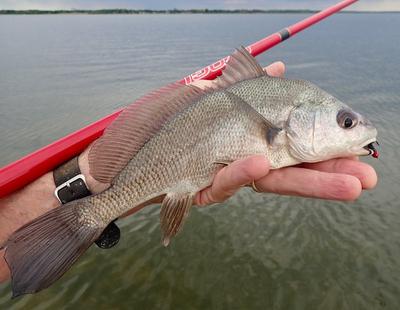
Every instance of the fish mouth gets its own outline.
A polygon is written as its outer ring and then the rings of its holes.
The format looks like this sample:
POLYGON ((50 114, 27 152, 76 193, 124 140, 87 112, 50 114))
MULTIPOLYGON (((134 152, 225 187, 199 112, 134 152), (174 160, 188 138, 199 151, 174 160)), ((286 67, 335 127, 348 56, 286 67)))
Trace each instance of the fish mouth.
POLYGON ((368 141, 364 144, 363 149, 367 152, 369 153, 365 154, 367 156, 372 155, 372 157, 377 158, 379 157, 379 153, 377 149, 376 149, 374 144, 376 144, 378 146, 380 145, 376 139, 371 139, 373 140, 368 141))
POLYGON ((375 144, 379 146, 379 144, 375 137, 373 138, 363 143, 361 147, 357 147, 352 149, 353 154, 359 156, 367 156, 371 155, 372 157, 377 158, 379 157, 379 153, 375 146, 375 144))
POLYGON ((370 153, 367 155, 372 155, 372 157, 377 158, 379 157, 379 153, 376 149, 374 145, 374 142, 378 147, 379 145, 379 144, 377 140, 374 140, 376 141, 370 143, 363 147, 365 149, 370 153))

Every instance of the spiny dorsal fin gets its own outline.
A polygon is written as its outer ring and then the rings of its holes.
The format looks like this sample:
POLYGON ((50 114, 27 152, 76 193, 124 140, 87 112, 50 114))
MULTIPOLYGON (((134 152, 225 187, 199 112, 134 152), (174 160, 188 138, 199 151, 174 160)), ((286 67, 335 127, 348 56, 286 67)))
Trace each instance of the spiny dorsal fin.
POLYGON ((95 142, 89 152, 89 165, 91 175, 97 180, 104 183, 110 183, 152 136, 156 134, 165 123, 205 93, 205 92, 194 86, 186 86, 179 83, 173 83, 142 97, 127 107, 109 127, 105 131, 102 137, 95 142))
POLYGON ((267 75, 266 73, 253 56, 243 46, 238 49, 231 55, 229 60, 226 65, 225 69, 222 71, 222 75, 215 80, 215 84, 219 90, 230 86, 236 83, 241 81, 255 78, 267 75))
POLYGON ((171 239, 173 237, 182 229, 184 222, 188 215, 191 207, 194 195, 193 193, 180 194, 176 193, 167 194, 162 203, 161 209, 160 216, 161 229, 163 234, 162 241, 164 246, 168 246, 171 239))

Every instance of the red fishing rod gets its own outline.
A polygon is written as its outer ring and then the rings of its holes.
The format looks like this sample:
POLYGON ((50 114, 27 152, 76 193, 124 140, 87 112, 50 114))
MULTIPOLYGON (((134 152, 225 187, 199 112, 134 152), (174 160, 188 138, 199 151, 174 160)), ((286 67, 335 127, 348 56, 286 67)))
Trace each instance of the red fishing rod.
MULTIPOLYGON (((19 189, 83 151, 90 143, 102 135, 105 128, 118 116, 122 109, 121 109, 87 126, 64 137, 0 169, 0 197, 3 197, 19 189)), ((296 34, 333 14, 358 1, 359 0, 344 0, 337 4, 315 14, 301 21, 264 38, 261 40, 246 47, 252 55, 256 56, 266 51, 296 34)), ((193 81, 203 79, 211 80, 220 74, 226 63, 229 57, 226 57, 182 79, 180 82, 187 84, 193 81)))

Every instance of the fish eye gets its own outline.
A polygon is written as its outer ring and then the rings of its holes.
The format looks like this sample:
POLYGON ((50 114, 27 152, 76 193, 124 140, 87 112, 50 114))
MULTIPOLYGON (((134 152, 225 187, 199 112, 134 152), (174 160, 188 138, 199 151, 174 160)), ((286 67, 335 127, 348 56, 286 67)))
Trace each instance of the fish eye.
POLYGON ((346 110, 340 110, 337 115, 337 122, 340 127, 346 129, 350 129, 356 126, 358 122, 357 116, 355 114, 350 111, 346 110))
POLYGON ((347 117, 344 122, 344 126, 345 128, 349 128, 352 127, 353 123, 353 120, 349 117, 347 117))

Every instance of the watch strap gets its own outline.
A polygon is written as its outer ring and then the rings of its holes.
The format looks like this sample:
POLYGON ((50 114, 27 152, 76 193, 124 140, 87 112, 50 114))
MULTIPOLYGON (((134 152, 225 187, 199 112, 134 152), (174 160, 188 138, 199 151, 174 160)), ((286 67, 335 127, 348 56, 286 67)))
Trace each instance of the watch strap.
POLYGON ((56 187, 55 194, 58 199, 62 204, 85 197, 91 195, 91 193, 87 187, 85 178, 83 174, 81 174, 78 163, 78 157, 75 157, 64 164, 60 166, 53 171, 53 176, 56 187))

